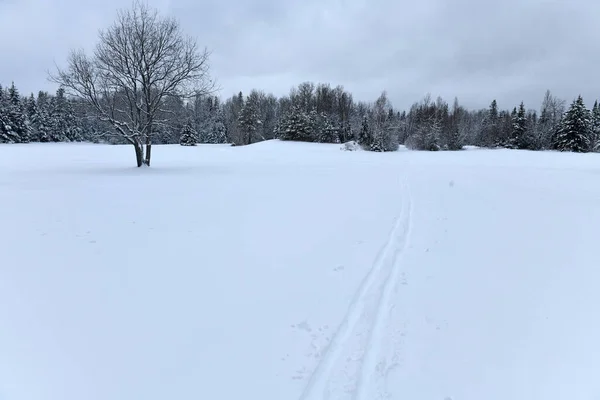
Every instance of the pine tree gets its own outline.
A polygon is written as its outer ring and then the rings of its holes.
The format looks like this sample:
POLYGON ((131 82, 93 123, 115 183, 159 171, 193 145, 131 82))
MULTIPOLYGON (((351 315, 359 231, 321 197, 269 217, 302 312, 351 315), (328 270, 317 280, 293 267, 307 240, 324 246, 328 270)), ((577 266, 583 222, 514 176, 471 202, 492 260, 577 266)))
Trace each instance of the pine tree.
POLYGON ((485 146, 491 146, 499 142, 500 138, 499 119, 499 113, 497 103, 498 102, 494 99, 490 105, 489 109, 488 109, 486 118, 482 127, 481 135, 478 141, 480 145, 485 146))
MULTIPOLYGON (((510 141, 512 133, 513 127, 513 113, 505 110, 499 112, 498 119, 498 135, 493 145, 494 147, 505 148, 510 147, 510 141)), ((516 117, 516 107, 513 111, 516 117)))
POLYGON ((508 147, 514 149, 524 149, 528 148, 527 133, 527 120, 525 108, 522 101, 518 109, 514 108, 512 116, 513 120, 512 119, 513 124, 512 128, 511 137, 509 141, 508 147))
POLYGON ((226 128, 223 122, 217 121, 214 126, 211 137, 211 143, 216 144, 221 144, 226 143, 227 139, 226 128))
POLYGON ((7 122, 12 132, 13 140, 15 142, 26 143, 30 141, 30 137, 29 130, 26 119, 25 110, 19 93, 13 82, 8 90, 8 97, 6 103, 7 111, 6 116, 7 122))
POLYGON ((534 110, 529 110, 526 115, 526 133, 523 139, 522 146, 523 149, 534 150, 538 150, 542 149, 543 144, 539 140, 537 136, 537 127, 538 121, 537 112, 534 110))
POLYGON ((26 107, 25 105, 27 116, 28 118, 32 118, 37 112, 37 104, 34 96, 32 92, 30 96, 26 101, 26 107))
POLYGON ((220 144, 227 143, 227 130, 224 121, 223 113, 222 109, 219 105, 218 108, 215 112, 214 124, 210 133, 208 139, 207 143, 216 144, 220 144))
POLYGON ((565 113, 553 140, 554 148, 560 151, 586 152, 590 151, 590 139, 592 130, 591 115, 590 111, 585 106, 582 98, 580 94, 577 99, 573 101, 569 110, 565 113))
POLYGON ((373 140, 370 146, 370 151, 381 152, 396 151, 398 148, 398 144, 394 137, 389 130, 384 127, 375 127, 373 135, 373 140))
POLYGON ((18 141, 16 136, 13 131, 8 119, 8 112, 9 106, 6 93, 3 87, 0 84, 0 143, 13 143, 18 141))
POLYGON ((379 152, 384 152, 385 150, 384 136, 382 131, 378 130, 377 129, 375 133, 374 131, 373 140, 369 149, 370 151, 379 152))
POLYGON ((463 147, 462 142, 460 135, 458 126, 456 126, 452 128, 448 141, 447 149, 453 151, 458 150, 462 150, 463 147))
POLYGON ((68 141, 66 122, 63 117, 62 108, 62 101, 63 99, 57 91, 57 95, 50 98, 49 128, 50 132, 50 140, 54 142, 66 142, 68 141))
POLYGON ((238 125, 244 137, 244 144, 250 144, 257 140, 260 136, 260 130, 262 122, 260 118, 259 109, 259 101, 258 92, 252 91, 245 102, 238 118, 238 125))
MULTIPOLYGON (((195 98, 193 103, 189 105, 189 109, 186 113, 192 115, 191 127, 197 134, 198 143, 213 143, 213 136, 215 117, 215 100, 213 96, 198 95, 195 98)), ((184 116, 172 116, 177 121, 181 121, 184 116)), ((183 103, 181 102, 177 106, 183 110, 183 103)), ((183 129, 183 125, 177 129, 180 131, 183 129)))
POLYGON ((185 146, 196 146, 198 140, 197 139, 197 134, 193 129, 190 122, 188 121, 183 127, 181 131, 180 140, 180 145, 185 146))
POLYGON ((81 132, 76 119, 72 105, 66 97, 64 88, 59 88, 56 93, 56 94, 50 101, 49 127, 50 139, 55 142, 82 141, 81 132))
POLYGON ((515 136, 518 129, 518 114, 517 107, 514 107, 510 114, 510 133, 508 139, 504 144, 504 147, 513 149, 517 148, 515 136))
POLYGON ((239 93, 228 100, 225 104, 225 117, 224 121, 226 128, 228 142, 237 145, 244 143, 244 138, 239 125, 239 117, 244 104, 244 97, 241 91, 239 93))
POLYGON ((51 142, 51 131, 52 129, 50 117, 50 101, 48 93, 41 91, 38 94, 36 102, 36 113, 32 119, 32 124, 33 130, 36 134, 34 140, 41 142, 51 142))
POLYGON ((293 108, 281 122, 279 129, 279 134, 278 138, 282 140, 296 141, 313 142, 314 138, 311 124, 309 116, 298 106, 294 106, 293 108))
POLYGON ((69 141, 75 142, 79 142, 83 141, 82 130, 78 120, 74 109, 72 100, 66 98, 66 102, 64 104, 64 111, 63 115, 67 131, 67 137, 69 141))
POLYGON ((313 142, 319 142, 319 134, 323 127, 319 118, 319 116, 314 108, 306 114, 306 118, 308 127, 308 131, 309 135, 308 141, 313 142))
POLYGON ((319 119, 319 127, 318 142, 323 143, 339 143, 339 133, 338 129, 335 125, 327 115, 321 112, 319 119))
POLYGON ((600 106, 596 100, 593 107, 592 111, 591 134, 591 141, 590 146, 591 150, 596 152, 600 152, 600 106))
POLYGON ((363 117, 360 131, 358 137, 358 144, 365 148, 370 148, 373 142, 373 133, 370 126, 369 121, 367 114, 364 114, 363 117))
POLYGON ((30 136, 30 140, 35 141, 39 135, 34 122, 36 118, 37 114, 37 105, 33 93, 26 99, 24 108, 25 110, 27 128, 29 132, 30 136))

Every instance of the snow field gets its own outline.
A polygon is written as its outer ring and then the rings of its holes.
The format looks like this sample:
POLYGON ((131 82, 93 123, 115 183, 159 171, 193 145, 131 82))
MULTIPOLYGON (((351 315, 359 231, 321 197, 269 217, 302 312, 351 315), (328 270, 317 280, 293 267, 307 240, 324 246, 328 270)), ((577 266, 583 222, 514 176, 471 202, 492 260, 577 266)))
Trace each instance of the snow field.
POLYGON ((0 396, 1 400, 170 398, 353 399, 587 399, 600 394, 597 380, 600 325, 597 314, 600 257, 597 248, 600 219, 600 158, 594 154, 476 150, 436 153, 402 151, 382 154, 340 151, 340 146, 270 141, 246 147, 210 146, 156 146, 151 168, 132 168, 133 149, 128 146, 37 144, 0 146, 0 396))

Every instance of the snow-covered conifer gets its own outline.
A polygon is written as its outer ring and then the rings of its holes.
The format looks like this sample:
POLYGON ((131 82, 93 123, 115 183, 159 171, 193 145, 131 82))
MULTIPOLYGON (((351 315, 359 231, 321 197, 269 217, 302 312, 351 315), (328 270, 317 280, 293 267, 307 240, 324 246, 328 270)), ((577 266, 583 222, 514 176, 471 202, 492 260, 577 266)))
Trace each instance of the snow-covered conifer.
POLYGON ((192 128, 190 123, 188 122, 183 126, 180 137, 180 145, 185 146, 196 146, 196 145, 198 141, 197 137, 197 133, 192 128))
POLYGON ((586 152, 590 151, 590 139, 592 130, 591 117, 591 113, 585 106, 581 95, 574 100, 569 109, 564 115, 553 140, 554 148, 561 151, 586 152))
POLYGON ((318 141, 322 143, 339 143, 339 129, 335 125, 331 119, 325 113, 321 113, 319 120, 319 134, 318 141))
POLYGON ((512 114, 512 127, 511 136, 508 145, 509 148, 518 149, 524 149, 528 148, 527 131, 527 121, 525 108, 523 102, 521 102, 518 111, 515 107, 512 114))
POLYGON ((313 142, 313 134, 309 116, 298 106, 294 106, 283 120, 282 120, 278 130, 279 132, 279 138, 282 140, 298 141, 313 142))
POLYGON ((259 111, 260 101, 258 92, 253 90, 244 103, 240 112, 238 119, 238 126, 242 133, 244 140, 244 144, 250 144, 258 141, 261 135, 260 134, 262 121, 261 120, 259 111))
POLYGON ((591 120, 591 140, 590 147, 592 151, 599 152, 600 150, 600 106, 598 102, 599 101, 595 101, 592 111, 591 120))
POLYGON ((358 142, 362 147, 366 149, 370 148, 373 141, 373 133, 369 121, 367 114, 363 114, 361 127, 358 136, 358 142))

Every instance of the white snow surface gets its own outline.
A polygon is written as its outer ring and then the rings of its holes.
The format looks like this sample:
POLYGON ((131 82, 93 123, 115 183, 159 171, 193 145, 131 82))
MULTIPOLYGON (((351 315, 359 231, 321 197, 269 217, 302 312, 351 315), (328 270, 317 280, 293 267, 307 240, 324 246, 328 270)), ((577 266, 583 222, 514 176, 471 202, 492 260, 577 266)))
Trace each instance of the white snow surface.
POLYGON ((154 146, 152 168, 135 168, 132 147, 82 144, 0 145, 0 400, 157 400, 172 399, 351 400, 405 399, 418 400, 599 399, 600 391, 600 155, 475 149, 459 152, 342 152, 340 146, 269 141, 249 146, 154 146))

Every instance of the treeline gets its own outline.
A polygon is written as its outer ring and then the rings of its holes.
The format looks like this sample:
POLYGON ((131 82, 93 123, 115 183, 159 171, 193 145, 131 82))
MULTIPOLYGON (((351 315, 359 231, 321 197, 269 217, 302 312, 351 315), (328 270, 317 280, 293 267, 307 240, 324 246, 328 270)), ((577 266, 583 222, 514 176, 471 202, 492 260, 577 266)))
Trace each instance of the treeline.
MULTIPOLYGON (((460 105, 456 98, 451 105, 441 98, 434 100, 429 96, 416 103, 408 110, 396 110, 391 104, 385 92, 372 103, 357 101, 343 87, 305 82, 292 89, 288 95, 279 98, 259 90, 253 90, 245 96, 242 92, 223 101, 216 95, 199 96, 191 100, 174 97, 167 98, 162 105, 160 118, 156 120, 154 143, 163 144, 230 143, 236 145, 245 145, 276 138, 283 140, 329 143, 342 143, 354 141, 367 150, 378 151, 395 151, 401 143, 414 150, 458 150, 467 145, 535 150, 553 149, 563 151, 587 152, 600 150, 600 109, 597 100, 589 110, 579 95, 567 109, 565 102, 546 92, 539 110, 528 108, 522 103, 510 109, 500 110, 495 99, 487 109, 469 110, 460 105)), ((66 98, 63 88, 52 94, 41 91, 35 96, 22 97, 14 84, 7 89, 0 87, 0 142, 7 143, 87 141, 118 144, 125 143, 122 138, 115 136, 110 125, 93 117, 87 105, 79 99, 66 98)))
POLYGON ((6 90, 0 86, 0 143, 56 142, 77 141, 83 141, 84 137, 80 118, 74 111, 73 101, 66 98, 64 90, 60 89, 52 96, 45 92, 39 92, 37 99, 32 93, 30 97, 22 98, 14 84, 6 90))

